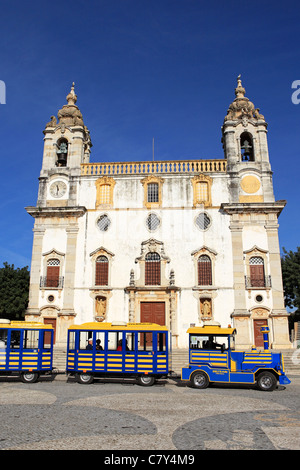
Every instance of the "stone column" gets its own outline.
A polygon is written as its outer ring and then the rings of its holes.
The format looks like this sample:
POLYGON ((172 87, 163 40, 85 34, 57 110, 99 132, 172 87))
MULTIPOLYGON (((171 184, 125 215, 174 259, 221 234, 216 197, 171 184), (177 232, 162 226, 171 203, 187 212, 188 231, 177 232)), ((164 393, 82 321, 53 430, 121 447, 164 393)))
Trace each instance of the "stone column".
POLYGON ((280 249, 278 235, 278 226, 276 214, 270 214, 273 220, 266 221, 266 231, 268 239, 269 256, 270 276, 271 274, 273 307, 272 312, 270 316, 272 320, 273 336, 273 343, 272 347, 277 349, 284 348, 291 348, 292 344, 289 339, 288 324, 288 314, 285 308, 284 301, 281 266, 280 249))
POLYGON ((30 275, 29 301, 27 310, 26 311, 26 315, 39 315, 39 302, 40 284, 41 268, 42 250, 42 246, 45 229, 40 227, 37 223, 33 229, 34 235, 33 240, 32 257, 30 275))
POLYGON ((67 237, 66 255, 65 262, 64 291, 64 300, 62 312, 61 311, 62 315, 75 315, 74 304, 75 273, 76 263, 76 252, 77 242, 78 226, 74 224, 73 226, 66 227, 67 237))
MULTIPOLYGON (((230 228, 231 232, 232 240, 233 273, 234 304, 234 312, 231 314, 234 320, 234 324, 237 329, 236 344, 239 347, 249 347, 250 343, 249 330, 249 323, 250 313, 246 307, 245 285, 244 268, 243 253, 242 226, 238 220, 231 220, 230 228)), ((232 218, 236 216, 233 213, 232 218)), ((237 214, 236 217, 239 217, 237 214)))

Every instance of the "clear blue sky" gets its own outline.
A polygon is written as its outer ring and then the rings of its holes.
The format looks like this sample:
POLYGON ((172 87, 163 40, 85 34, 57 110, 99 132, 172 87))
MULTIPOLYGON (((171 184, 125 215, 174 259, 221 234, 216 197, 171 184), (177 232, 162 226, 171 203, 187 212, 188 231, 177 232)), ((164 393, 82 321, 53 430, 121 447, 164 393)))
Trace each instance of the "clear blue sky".
POLYGON ((90 133, 93 145, 91 161, 152 160, 152 137, 155 141, 155 159, 222 158, 221 127, 229 105, 233 101, 237 75, 241 73, 247 96, 265 117, 268 124, 269 149, 276 199, 287 199, 287 205, 279 218, 280 246, 293 251, 299 244, 299 182, 300 106, 292 103, 292 81, 300 80, 299 1, 264 1, 142 0, 107 0, 39 1, 1 0, 0 80, 6 84, 6 104, 0 104, 1 207, 0 266, 6 261, 20 267, 30 265, 34 219, 27 214, 24 207, 36 204, 43 149, 43 130, 46 124, 66 102, 66 97, 74 80, 77 102, 90 133))

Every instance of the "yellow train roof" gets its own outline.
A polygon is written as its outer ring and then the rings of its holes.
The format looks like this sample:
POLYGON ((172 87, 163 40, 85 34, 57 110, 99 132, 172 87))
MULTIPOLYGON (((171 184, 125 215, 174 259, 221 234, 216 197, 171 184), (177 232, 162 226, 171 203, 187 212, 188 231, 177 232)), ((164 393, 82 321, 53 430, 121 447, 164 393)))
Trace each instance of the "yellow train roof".
POLYGON ((101 323, 99 322, 91 322, 85 323, 78 325, 73 325, 68 328, 70 330, 104 330, 121 331, 119 330, 128 331, 168 331, 167 326, 164 326, 153 323, 135 323, 119 322, 115 321, 110 323, 106 322, 101 323))
POLYGON ((231 327, 223 328, 222 329, 220 325, 205 325, 201 327, 190 327, 187 331, 187 333, 194 334, 205 335, 209 334, 216 335, 231 335, 236 333, 236 329, 231 327))
POLYGON ((0 321, 0 328, 16 328, 43 329, 53 329, 53 326, 49 324, 45 324, 38 322, 15 321, 10 321, 4 322, 1 318, 0 321))

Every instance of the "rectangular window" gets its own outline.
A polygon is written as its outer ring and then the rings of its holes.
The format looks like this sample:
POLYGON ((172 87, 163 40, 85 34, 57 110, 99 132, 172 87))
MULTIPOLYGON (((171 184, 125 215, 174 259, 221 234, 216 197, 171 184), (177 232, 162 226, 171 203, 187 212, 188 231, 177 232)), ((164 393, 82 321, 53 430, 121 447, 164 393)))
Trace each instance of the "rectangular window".
POLYGON ((96 268, 95 285, 98 286, 107 286, 108 284, 108 264, 109 266, 108 260, 105 256, 101 256, 97 258, 96 263, 96 268))
POLYGON ((212 272, 211 261, 209 257, 205 255, 203 255, 199 257, 198 262, 198 284, 199 286, 203 286, 212 285, 212 272))
POLYGON ((145 285, 160 285, 161 281, 161 267, 160 256, 156 253, 148 253, 145 258, 145 285))
POLYGON ((103 204, 109 204, 110 202, 110 185, 108 185, 102 184, 100 188, 100 203, 103 204))
POLYGON ((90 331, 80 331, 79 342, 79 349, 81 350, 92 349, 92 345, 90 341, 88 341, 92 339, 93 333, 90 331))
POLYGON ((44 287, 51 287, 55 288, 59 287, 60 264, 60 261, 57 259, 49 259, 47 265, 46 286, 44 287))
POLYGON ((13 330, 11 331, 11 335, 10 348, 13 349, 19 349, 20 347, 20 343, 21 331, 17 330, 13 330))
POLYGON ((39 330, 24 330, 23 335, 23 349, 33 349, 38 348, 39 334, 39 330))
POLYGON ((146 351, 150 350, 151 351, 153 349, 152 332, 139 332, 138 335, 138 350, 142 351, 146 351))
POLYGON ((134 351, 135 349, 135 333, 131 332, 130 333, 126 333, 126 337, 125 342, 126 340, 125 349, 128 351, 134 351))
POLYGON ((196 198, 197 202, 201 202, 208 201, 208 184, 205 182, 200 182, 196 183, 196 198))
POLYGON ((250 273, 251 287, 265 287, 265 286, 264 265, 250 265, 250 273))
POLYGON ((108 332, 108 350, 121 351, 122 351, 122 344, 123 332, 122 332, 116 331, 118 332, 108 332))
POLYGON ((75 350, 75 332, 71 332, 73 331, 69 332, 69 350, 75 350))
POLYGON ((96 351, 101 351, 105 349, 105 332, 103 331, 97 331, 96 334, 96 351))
POLYGON ((145 285, 160 285, 160 263, 146 263, 145 283, 145 285))
POLYGON ((230 336, 203 335, 190 335, 190 349, 217 350, 222 352, 223 351, 228 349, 229 345, 228 341, 230 336))
POLYGON ((151 202, 156 203, 154 202, 159 202, 159 187, 158 183, 149 183, 147 186, 147 202, 151 202))
POLYGON ((0 349, 3 349, 7 347, 7 329, 0 329, 0 349))
POLYGON ((160 352, 165 352, 166 350, 166 333, 158 333, 157 336, 157 351, 160 352))

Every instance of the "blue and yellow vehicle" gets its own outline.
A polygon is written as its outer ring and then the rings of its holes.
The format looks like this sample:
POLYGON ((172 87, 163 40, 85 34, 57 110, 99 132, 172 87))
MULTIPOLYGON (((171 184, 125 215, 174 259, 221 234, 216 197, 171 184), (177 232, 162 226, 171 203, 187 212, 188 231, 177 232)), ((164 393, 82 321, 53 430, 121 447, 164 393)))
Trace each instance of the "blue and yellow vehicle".
POLYGON ((6 375, 18 374, 24 383, 31 383, 36 382, 40 375, 52 372, 53 348, 53 335, 54 331, 53 326, 35 322, 0 320, 0 375, 6 375))
POLYGON ((289 384, 290 382, 284 371, 284 366, 282 354, 271 352, 268 347, 268 327, 263 327, 264 345, 264 350, 261 351, 254 348, 250 351, 235 351, 234 346, 234 337, 237 331, 232 328, 222 328, 218 325, 206 325, 202 327, 192 327, 187 330, 189 337, 189 366, 182 369, 182 380, 190 381, 193 386, 200 389, 206 388, 210 382, 228 383, 235 384, 256 384, 260 390, 267 391, 274 390, 277 384, 289 384))
POLYGON ((67 357, 66 372, 70 375, 74 375, 79 383, 87 384, 92 382, 95 377, 136 377, 139 384, 145 386, 149 386, 153 384, 156 378, 167 377, 169 370, 169 333, 167 327, 151 323, 130 323, 118 322, 106 323, 92 322, 74 326, 68 328, 67 357))

